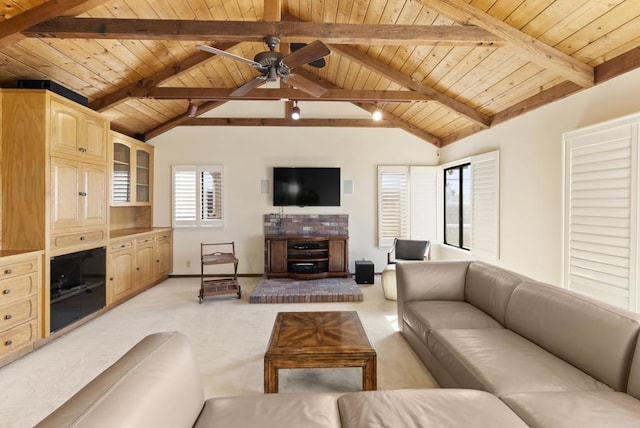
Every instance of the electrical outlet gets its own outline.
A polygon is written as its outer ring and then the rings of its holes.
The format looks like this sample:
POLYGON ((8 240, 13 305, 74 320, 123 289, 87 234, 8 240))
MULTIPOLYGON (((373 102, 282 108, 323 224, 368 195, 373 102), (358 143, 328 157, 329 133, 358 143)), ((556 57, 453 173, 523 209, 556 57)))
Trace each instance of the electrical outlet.
POLYGON ((187 268, 191 267, 191 261, 186 261, 186 266, 187 268))

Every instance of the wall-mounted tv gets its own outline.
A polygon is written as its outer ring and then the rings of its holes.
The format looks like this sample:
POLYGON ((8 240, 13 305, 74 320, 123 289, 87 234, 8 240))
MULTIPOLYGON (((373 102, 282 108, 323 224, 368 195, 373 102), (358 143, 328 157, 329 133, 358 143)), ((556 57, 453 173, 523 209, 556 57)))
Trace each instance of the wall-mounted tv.
POLYGON ((273 206, 340 206, 341 183, 340 174, 340 168, 336 167, 273 167, 273 206))

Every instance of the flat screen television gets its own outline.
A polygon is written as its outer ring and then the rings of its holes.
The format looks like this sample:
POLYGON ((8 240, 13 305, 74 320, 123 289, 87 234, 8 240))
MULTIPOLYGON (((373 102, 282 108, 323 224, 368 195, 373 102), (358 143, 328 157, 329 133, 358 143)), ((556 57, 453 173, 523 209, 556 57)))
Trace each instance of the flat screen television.
POLYGON ((273 206, 340 206, 341 183, 340 176, 340 168, 336 167, 273 167, 273 206))

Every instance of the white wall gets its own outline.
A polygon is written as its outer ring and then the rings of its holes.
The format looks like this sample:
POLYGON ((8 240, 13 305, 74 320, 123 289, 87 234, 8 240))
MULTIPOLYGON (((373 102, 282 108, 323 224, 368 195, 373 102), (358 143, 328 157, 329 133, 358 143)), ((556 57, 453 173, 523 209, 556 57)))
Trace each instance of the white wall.
MULTIPOLYGON (((500 259, 496 264, 539 280, 559 285, 562 281, 562 218, 563 214, 562 191, 562 133, 640 111, 640 69, 511 120, 492 129, 487 130, 445 147, 441 151, 441 162, 445 163, 476 154, 499 149, 501 161, 500 259)), ((437 253, 439 258, 464 258, 467 254, 441 247, 437 253)))
MULTIPOLYGON (((150 141, 155 147, 154 222, 156 226, 171 226, 171 164, 224 164, 226 225, 223 229, 203 228, 195 229, 181 228, 174 230, 174 274, 200 274, 199 260, 200 242, 235 241, 240 273, 257 274, 264 272, 264 249, 263 214, 277 212, 278 208, 272 206, 272 194, 261 194, 261 180, 268 180, 271 188, 272 166, 332 166, 341 168, 342 180, 352 180, 354 189, 351 195, 342 194, 341 207, 285 207, 285 214, 342 213, 349 214, 349 246, 350 270, 354 272, 354 261, 364 258, 374 261, 376 272, 381 271, 386 263, 386 249, 376 249, 377 195, 377 166, 399 164, 434 165, 438 163, 438 151, 434 146, 403 131, 395 129, 353 128, 178 127, 150 141)), ((282 103, 254 103, 245 101, 228 103, 206 116, 279 117, 282 113, 282 103)), ((314 102, 300 105, 304 117, 356 117, 369 118, 368 114, 348 104, 314 102)))

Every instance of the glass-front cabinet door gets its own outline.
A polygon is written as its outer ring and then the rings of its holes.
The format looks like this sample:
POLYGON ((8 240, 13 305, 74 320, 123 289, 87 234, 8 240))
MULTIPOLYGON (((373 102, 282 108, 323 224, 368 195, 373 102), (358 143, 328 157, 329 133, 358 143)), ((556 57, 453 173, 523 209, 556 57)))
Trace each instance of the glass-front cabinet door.
POLYGON ((151 156, 150 152, 144 149, 136 149, 136 202, 139 203, 150 203, 151 185, 150 175, 151 163, 151 156))
POLYGON ((131 202, 131 177, 132 173, 131 154, 131 146, 118 142, 114 142, 113 149, 113 177, 112 204, 125 204, 131 202))

